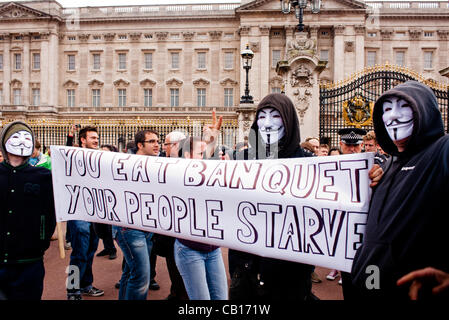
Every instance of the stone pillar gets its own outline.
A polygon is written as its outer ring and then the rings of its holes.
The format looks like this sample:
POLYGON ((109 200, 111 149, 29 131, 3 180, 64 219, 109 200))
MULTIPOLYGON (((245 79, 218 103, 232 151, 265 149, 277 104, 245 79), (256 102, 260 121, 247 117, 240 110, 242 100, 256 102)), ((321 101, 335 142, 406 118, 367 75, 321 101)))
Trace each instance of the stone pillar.
POLYGON ((11 66, 12 57, 11 59, 10 45, 11 35, 9 34, 5 34, 4 37, 5 43, 4 41, 3 66, 3 85, 4 101, 4 105, 8 105, 11 104, 11 90, 10 85, 12 69, 11 66))
POLYGON ((388 61, 389 64, 394 63, 393 58, 394 60, 392 49, 391 40, 394 32, 393 29, 381 29, 380 32, 382 39, 382 49, 380 63, 382 65, 386 63, 388 61))
POLYGON ((48 62, 49 60, 48 77, 48 93, 49 91, 48 103, 50 106, 55 107, 58 105, 58 75, 60 65, 58 57, 58 44, 59 40, 58 38, 58 34, 51 32, 49 38, 49 57, 48 62))
POLYGON ((255 118, 256 106, 257 105, 251 104, 240 104, 238 108, 237 109, 238 119, 238 123, 239 127, 237 135, 237 142, 242 142, 244 141, 244 137, 248 137, 250 132, 250 128, 255 118))
POLYGON ((358 72, 364 69, 365 64, 364 59, 364 53, 365 49, 364 48, 365 30, 365 26, 363 25, 355 25, 354 28, 356 34, 355 47, 355 71, 358 72))
POLYGON ((23 37, 23 45, 24 43, 23 52, 23 73, 22 96, 23 99, 22 102, 23 105, 28 107, 30 104, 30 89, 29 85, 30 81, 30 42, 31 36, 28 34, 24 34, 23 37))
POLYGON ((334 77, 334 81, 344 80, 344 65, 345 67, 344 59, 345 55, 344 54, 344 37, 345 25, 335 25, 334 28, 334 73, 333 71, 334 77))
POLYGON ((260 95, 257 99, 259 101, 269 93, 269 74, 271 66, 270 57, 269 38, 270 30, 270 26, 259 26, 260 38, 260 82, 259 80, 260 86, 260 95))
POLYGON ((439 68, 437 69, 443 69, 447 67, 449 63, 449 61, 447 53, 448 49, 448 45, 447 41, 449 37, 449 30, 447 29, 443 29, 437 31, 439 38, 442 41, 439 41, 439 51, 438 49, 439 55, 438 59, 439 63, 439 68))
POLYGON ((50 33, 40 33, 41 41, 41 55, 40 88, 41 88, 40 92, 41 106, 49 106, 48 88, 49 90, 48 75, 48 71, 51 64, 49 60, 49 37, 50 33))

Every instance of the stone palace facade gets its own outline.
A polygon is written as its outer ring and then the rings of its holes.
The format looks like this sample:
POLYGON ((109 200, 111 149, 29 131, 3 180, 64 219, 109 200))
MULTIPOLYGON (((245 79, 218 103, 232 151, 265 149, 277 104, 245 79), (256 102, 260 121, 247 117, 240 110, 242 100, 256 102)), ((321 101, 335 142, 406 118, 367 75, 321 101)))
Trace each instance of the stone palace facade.
POLYGON ((303 112, 299 106, 301 98, 295 99, 301 118, 301 136, 318 135, 319 101, 319 84, 340 81, 370 66, 388 63, 407 67, 419 73, 425 78, 439 82, 448 80, 438 72, 449 66, 448 42, 449 30, 449 9, 447 1, 390 1, 322 0, 320 14, 313 14, 306 8, 304 15, 305 32, 295 32, 298 21, 293 13, 285 14, 281 12, 279 0, 244 0, 239 4, 203 4, 65 8, 54 0, 8 2, 0 4, 0 120, 5 121, 12 119, 32 119, 63 120, 88 118, 101 120, 122 119, 209 119, 212 107, 227 120, 235 121, 239 129, 237 140, 241 141, 253 119, 255 106, 267 93, 283 91, 292 98, 302 94, 293 87, 301 81, 310 85, 308 105, 303 112), (240 97, 244 94, 246 74, 239 54, 248 44, 254 53, 252 68, 249 72, 249 92, 254 98, 254 105, 240 104, 240 97))

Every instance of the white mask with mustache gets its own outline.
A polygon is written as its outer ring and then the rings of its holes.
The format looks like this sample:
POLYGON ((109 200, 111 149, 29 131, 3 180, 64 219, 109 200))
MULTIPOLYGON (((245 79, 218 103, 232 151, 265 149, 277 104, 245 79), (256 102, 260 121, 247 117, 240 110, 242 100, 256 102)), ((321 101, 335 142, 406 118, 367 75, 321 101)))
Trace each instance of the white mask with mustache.
POLYGON ((285 129, 282 118, 278 110, 271 107, 267 107, 261 109, 258 114, 257 119, 257 124, 261 138, 267 144, 272 144, 277 142, 283 137, 285 133, 285 129))
POLYGON ((382 118, 386 129, 390 137, 393 141, 397 141, 402 140, 411 136, 413 131, 413 111, 408 102, 400 98, 390 97, 384 101, 383 106, 383 113, 382 118))
POLYGON ((24 130, 13 133, 5 143, 5 148, 7 152, 14 155, 27 157, 32 155, 33 149, 33 142, 32 135, 27 131, 24 130))

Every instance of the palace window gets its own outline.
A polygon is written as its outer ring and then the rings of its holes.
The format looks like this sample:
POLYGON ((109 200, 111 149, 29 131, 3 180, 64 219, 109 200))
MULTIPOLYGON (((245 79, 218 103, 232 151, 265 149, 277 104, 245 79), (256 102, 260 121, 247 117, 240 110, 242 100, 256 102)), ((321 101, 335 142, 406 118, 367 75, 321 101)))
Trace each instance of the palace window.
POLYGON ((67 89, 67 107, 75 107, 75 89, 67 89))
POLYGON ((324 61, 328 61, 329 59, 329 50, 320 50, 320 60, 324 61))
POLYGON ((401 66, 405 66, 405 51, 397 51, 396 54, 396 62, 395 60, 396 65, 401 66))
POLYGON ((145 89, 144 90, 144 106, 147 107, 151 107, 152 105, 152 89, 147 89, 149 88, 145 89))
POLYGON ((121 70, 125 70, 127 66, 126 55, 126 53, 119 53, 118 56, 118 69, 121 70))
POLYGON ((126 89, 118 89, 118 106, 121 107, 125 107, 126 105, 126 89))
POLYGON ((153 56, 152 53, 144 53, 144 69, 152 69, 153 60, 153 56))
POLYGON ((206 105, 206 89, 204 88, 198 88, 197 91, 197 106, 200 107, 205 107, 206 105))
POLYGON ((230 107, 234 105, 234 93, 233 88, 224 88, 224 106, 226 107, 230 107))
POLYGON ((20 105, 22 103, 21 94, 21 89, 13 89, 13 104, 16 105, 20 105))
POLYGON ((92 64, 93 70, 99 70, 101 67, 101 55, 99 53, 95 53, 92 55, 92 59, 93 65, 92 64))
POLYGON ((368 51, 367 54, 367 61, 366 65, 370 67, 374 66, 376 63, 376 51, 368 51))
POLYGON ((234 53, 232 52, 225 52, 224 55, 224 69, 233 69, 234 67, 234 53))
POLYGON ((92 89, 92 107, 100 107, 101 105, 101 90, 99 89, 92 89))
POLYGON ((0 70, 3 70, 3 54, 0 54, 0 70))
POLYGON ((33 53, 32 56, 32 66, 34 70, 39 70, 40 68, 40 53, 33 53))
POLYGON ((432 69, 433 67, 433 52, 431 51, 425 51, 424 54, 424 69, 432 69))
POLYGON ((40 89, 38 88, 34 88, 36 89, 32 89, 32 105, 35 106, 39 106, 40 104, 40 89))
POLYGON ((171 55, 171 68, 174 69, 179 69, 179 53, 177 52, 172 52, 171 55))
POLYGON ((279 87, 272 87, 272 93, 281 93, 281 88, 279 87))
POLYGON ((272 66, 274 69, 277 65, 277 62, 281 60, 281 50, 272 50, 272 66))
POLYGON ((170 106, 173 107, 178 107, 179 105, 179 89, 177 88, 171 88, 170 91, 170 106))
POLYGON ((206 53, 204 52, 198 52, 197 57, 198 62, 197 69, 206 69, 206 53))
POLYGON ((22 57, 21 53, 18 53, 14 54, 14 69, 17 70, 21 70, 22 68, 22 57))
POLYGON ((75 70, 75 55, 68 55, 68 70, 71 71, 75 70))

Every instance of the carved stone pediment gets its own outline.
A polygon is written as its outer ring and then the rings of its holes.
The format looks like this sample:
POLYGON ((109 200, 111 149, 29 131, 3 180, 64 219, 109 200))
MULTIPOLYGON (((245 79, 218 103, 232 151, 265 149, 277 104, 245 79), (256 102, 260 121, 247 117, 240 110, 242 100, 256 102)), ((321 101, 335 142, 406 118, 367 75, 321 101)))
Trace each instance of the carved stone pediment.
POLYGON ((107 33, 103 35, 104 39, 107 41, 113 41, 115 37, 115 33, 107 33))
POLYGON ((394 32, 393 29, 384 29, 380 30, 380 32, 381 35, 383 40, 390 40, 392 37, 394 32))
POLYGON ((17 79, 14 79, 10 81, 10 86, 13 87, 17 88, 22 86, 22 82, 21 81, 17 79))
POLYGON ((276 77, 272 77, 269 81, 270 85, 273 87, 282 87, 284 85, 284 81, 282 77, 278 76, 274 76, 276 77))
POLYGON ((113 82, 114 86, 127 86, 131 83, 130 82, 126 80, 121 78, 122 79, 118 79, 113 82))
POLYGON ((88 82, 89 87, 90 86, 103 86, 104 84, 105 83, 101 81, 96 79, 94 79, 88 82))
POLYGON ((221 79, 220 84, 223 86, 237 86, 238 84, 238 82, 233 80, 230 78, 226 78, 222 80, 221 79))
POLYGON ((51 18, 51 16, 45 13, 35 9, 16 3, 10 2, 0 7, 0 19, 26 19, 43 18, 48 17, 46 18, 51 18))
POLYGON ((206 86, 210 84, 210 80, 209 82, 208 80, 203 78, 201 78, 194 80, 193 83, 195 86, 206 86))
POLYGON ((138 32, 133 32, 135 33, 130 33, 129 35, 131 40, 133 41, 137 41, 140 40, 142 33, 138 32))
POLYGON ((63 83, 63 87, 75 87, 79 85, 79 83, 73 80, 67 80, 67 81, 63 83))
POLYGON ((176 86, 180 87, 183 83, 183 81, 179 79, 175 78, 172 78, 166 81, 166 83, 167 85, 172 86, 176 86))
POLYGON ((239 35, 241 36, 245 36, 249 35, 249 33, 251 29, 251 27, 249 26, 240 26, 239 31, 239 35))
POLYGON ((85 42, 88 41, 88 40, 90 36, 90 34, 78 34, 78 37, 81 42, 85 42))
POLYGON ((146 87, 152 87, 156 85, 156 82, 148 78, 147 78, 145 79, 144 79, 140 81, 140 85, 146 87))
POLYGON ((195 32, 187 31, 183 32, 182 34, 184 38, 184 39, 189 40, 191 40, 195 34, 195 32))

